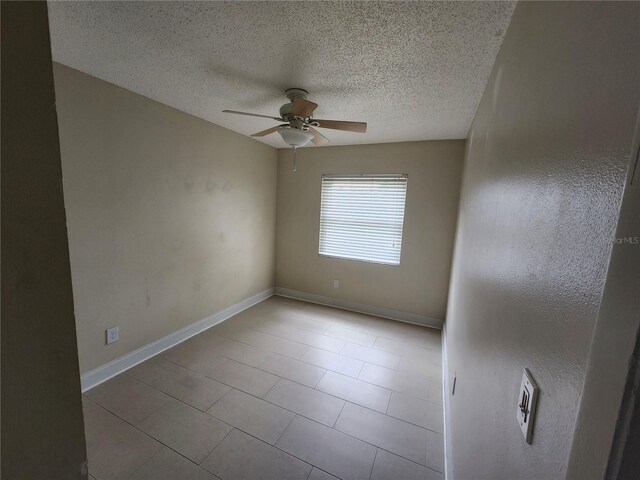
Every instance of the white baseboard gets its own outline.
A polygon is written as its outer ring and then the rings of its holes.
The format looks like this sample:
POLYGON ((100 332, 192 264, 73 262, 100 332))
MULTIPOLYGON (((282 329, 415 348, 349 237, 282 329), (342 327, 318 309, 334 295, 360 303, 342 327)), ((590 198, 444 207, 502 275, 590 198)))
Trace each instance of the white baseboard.
POLYGON ((443 386, 443 397, 444 419, 444 442, 445 464, 445 480, 454 480, 452 457, 453 457, 451 443, 451 424, 449 394, 450 391, 449 378, 448 357, 446 335, 446 323, 443 327, 442 336, 442 350, 443 386))
POLYGON ((81 375, 81 383, 82 393, 133 367, 138 364, 176 345, 201 332, 274 295, 274 289, 272 288, 257 294, 186 327, 101 366, 81 375))
POLYGON ((440 329, 443 324, 442 320, 410 313, 372 306, 360 304, 346 300, 297 291, 280 287, 275 287, 275 294, 281 296, 319 304, 341 308, 347 310, 368 314, 381 317, 440 329))

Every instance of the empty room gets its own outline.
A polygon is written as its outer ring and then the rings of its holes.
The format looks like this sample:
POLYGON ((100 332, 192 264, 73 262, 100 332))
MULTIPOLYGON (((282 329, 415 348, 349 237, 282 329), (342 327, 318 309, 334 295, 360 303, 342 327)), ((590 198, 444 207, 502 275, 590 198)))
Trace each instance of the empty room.
POLYGON ((1 1, 1 144, 1 472, 3 480, 520 480, 640 479, 640 166, 640 2, 379 1, 1 1))

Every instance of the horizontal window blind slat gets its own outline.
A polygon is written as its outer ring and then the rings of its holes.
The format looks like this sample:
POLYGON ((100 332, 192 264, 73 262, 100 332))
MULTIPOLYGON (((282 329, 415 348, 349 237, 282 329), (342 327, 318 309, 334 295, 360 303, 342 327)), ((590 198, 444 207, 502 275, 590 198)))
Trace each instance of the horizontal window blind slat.
POLYGON ((322 178, 321 211, 320 226, 319 253, 327 256, 394 265, 398 265, 400 260, 407 181, 406 175, 390 175, 330 176, 325 174, 322 178))

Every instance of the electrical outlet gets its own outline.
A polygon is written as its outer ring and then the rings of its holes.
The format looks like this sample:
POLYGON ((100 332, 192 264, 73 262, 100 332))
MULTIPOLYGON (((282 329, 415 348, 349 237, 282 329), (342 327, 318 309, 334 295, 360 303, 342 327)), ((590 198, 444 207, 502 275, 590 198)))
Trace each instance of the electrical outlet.
POLYGON ((119 338, 118 327, 116 326, 117 327, 108 328, 106 331, 106 344, 110 344, 116 342, 119 338))
POLYGON ((340 281, 336 279, 337 280, 333 280, 333 287, 336 289, 338 289, 340 284, 340 281))

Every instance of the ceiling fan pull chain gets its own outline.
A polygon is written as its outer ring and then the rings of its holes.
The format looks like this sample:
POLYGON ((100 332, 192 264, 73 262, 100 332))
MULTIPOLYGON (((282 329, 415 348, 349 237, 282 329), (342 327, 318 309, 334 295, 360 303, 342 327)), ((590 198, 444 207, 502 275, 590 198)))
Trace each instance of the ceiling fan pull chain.
POLYGON ((293 166, 292 171, 294 172, 298 171, 297 170, 296 154, 298 146, 293 146, 293 166))

